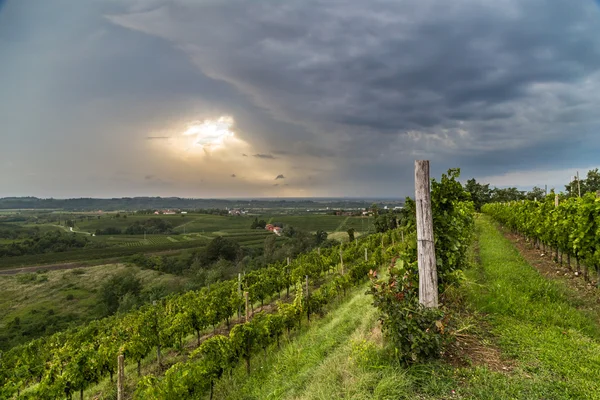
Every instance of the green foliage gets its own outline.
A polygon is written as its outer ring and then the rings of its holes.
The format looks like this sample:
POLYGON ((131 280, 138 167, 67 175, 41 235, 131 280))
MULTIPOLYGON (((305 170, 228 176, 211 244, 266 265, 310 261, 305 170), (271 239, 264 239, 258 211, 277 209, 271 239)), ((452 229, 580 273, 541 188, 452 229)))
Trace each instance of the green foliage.
POLYGON ((85 247, 91 243, 86 237, 72 233, 62 233, 58 231, 50 231, 45 233, 36 235, 31 238, 18 242, 14 242, 7 245, 0 245, 0 257, 12 257, 26 255, 41 254, 51 252, 64 252, 73 249, 85 247))
POLYGON ((492 191, 489 184, 481 184, 477 182, 474 178, 467 180, 465 185, 464 190, 470 194, 471 201, 473 202, 476 211, 480 211, 482 206, 490 202, 491 201, 492 191))
POLYGON ((374 306, 378 308, 382 314, 380 318, 385 336, 394 350, 395 356, 407 363, 422 361, 439 356, 444 346, 448 342, 450 337, 446 328, 446 314, 442 309, 426 308, 419 304, 418 270, 416 262, 408 262, 400 258, 394 266, 390 267, 387 279, 377 281, 372 273, 373 282, 370 291, 374 299, 374 306))
POLYGON ((589 170, 585 179, 580 179, 579 183, 579 187, 576 179, 574 179, 567 185, 565 185, 565 189, 567 197, 578 197, 580 190, 582 196, 588 193, 595 193, 600 190, 600 173, 598 168, 592 169, 594 170, 589 170))
POLYGON ((530 239, 547 245, 571 256, 600 272, 600 245, 598 239, 600 232, 600 198, 596 197, 595 193, 588 193, 581 198, 575 197, 564 198, 560 200, 558 207, 555 207, 553 194, 540 201, 527 201, 504 203, 494 203, 484 206, 482 210, 514 231, 518 232, 530 239))
POLYGON ((126 299, 129 304, 132 301, 131 296, 137 298, 141 292, 142 286, 141 280, 134 275, 131 271, 124 271, 115 275, 103 283, 100 289, 101 296, 101 300, 105 306, 109 314, 116 312, 127 295, 129 295, 126 299))
POLYGON ((129 235, 150 234, 160 234, 173 233, 172 230, 173 227, 171 223, 161 218, 151 218, 143 222, 137 221, 132 224, 125 229, 124 233, 129 235))

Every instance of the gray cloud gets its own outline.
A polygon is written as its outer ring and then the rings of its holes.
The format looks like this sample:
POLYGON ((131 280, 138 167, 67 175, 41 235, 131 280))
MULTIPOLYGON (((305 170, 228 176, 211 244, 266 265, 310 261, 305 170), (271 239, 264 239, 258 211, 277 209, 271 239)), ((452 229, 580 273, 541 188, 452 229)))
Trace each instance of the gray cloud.
POLYGON ((279 174, 275 179, 275 180, 284 179, 285 179, 285 176, 283 174, 279 174))
MULTIPOLYGON (((170 141, 152 157, 140 150, 139 139, 165 136, 160 128, 216 115, 232 115, 236 122, 236 136, 252 147, 238 150, 248 163, 270 160, 283 170, 294 169, 296 177, 320 171, 305 188, 315 195, 409 194, 412 190, 412 165, 414 158, 430 158, 434 175, 450 167, 462 167, 464 176, 490 176, 511 172, 597 163, 600 95, 600 11, 595 1, 513 0, 486 2, 475 0, 388 0, 360 1, 289 0, 284 3, 242 0, 212 2, 168 1, 164 0, 78 4, 65 13, 61 7, 46 5, 36 14, 33 6, 9 0, 0 13, 0 38, 0 50, 8 61, 0 64, 0 73, 6 84, 0 96, 0 118, 9 133, 0 150, 0 157, 32 153, 30 168, 38 172, 39 181, 9 176, 0 177, 2 187, 19 193, 34 189, 55 190, 43 173, 66 176, 80 191, 90 174, 96 174, 111 160, 110 168, 132 171, 140 176, 151 166, 177 186, 178 176, 163 156, 170 141), (81 150, 65 158, 64 142, 81 150), (22 30, 23 20, 33 21, 31 31, 22 30), (60 23, 67 20, 79 21, 75 24, 60 23)), ((230 189, 225 186, 212 188, 216 196, 230 189)), ((125 183, 114 190, 130 190, 125 183)), ((14 170, 25 167, 15 160, 14 170)), ((183 156, 182 170, 190 161, 183 156)))
POLYGON ((277 158, 270 154, 255 154, 252 156, 258 158, 263 159, 273 159, 277 158))

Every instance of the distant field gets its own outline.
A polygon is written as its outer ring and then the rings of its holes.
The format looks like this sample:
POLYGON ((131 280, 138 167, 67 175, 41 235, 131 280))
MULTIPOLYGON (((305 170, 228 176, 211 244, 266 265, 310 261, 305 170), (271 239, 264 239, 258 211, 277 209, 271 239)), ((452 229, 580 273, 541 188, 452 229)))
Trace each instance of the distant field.
POLYGON ((136 222, 143 222, 152 218, 159 218, 169 222, 174 227, 190 222, 199 216, 191 214, 182 216, 181 214, 171 215, 127 215, 127 218, 123 215, 117 218, 115 214, 110 214, 106 215, 96 216, 91 216, 87 219, 81 221, 76 218, 76 225, 78 230, 87 231, 91 233, 95 232, 98 229, 105 229, 109 227, 124 229, 136 222))
MULTIPOLYGON (((76 222, 76 231, 93 233, 98 229, 105 229, 109 227, 124 229, 135 222, 143 222, 151 218, 158 218, 168 221, 173 226, 174 234, 162 235, 108 235, 86 236, 93 242, 106 243, 110 247, 102 248, 87 248, 58 253, 50 253, 4 258, 0 258, 0 268, 88 261, 107 259, 117 259, 141 252, 148 253, 203 247, 216 236, 227 237, 245 247, 263 247, 265 237, 274 234, 262 229, 249 229, 255 217, 247 216, 238 217, 200 214, 174 215, 138 215, 116 218, 114 213, 109 215, 92 216, 88 219, 76 222)), ((260 215, 259 219, 294 227, 314 233, 318 230, 324 230, 333 238, 344 240, 346 230, 353 226, 357 236, 372 224, 372 219, 368 218, 312 214, 314 215, 260 215), (344 235, 331 235, 336 232, 344 235)), ((66 232, 66 228, 50 224, 30 224, 26 227, 38 227, 41 232, 58 229, 66 232)), ((2 241, 0 244, 7 244, 11 241, 2 241)))

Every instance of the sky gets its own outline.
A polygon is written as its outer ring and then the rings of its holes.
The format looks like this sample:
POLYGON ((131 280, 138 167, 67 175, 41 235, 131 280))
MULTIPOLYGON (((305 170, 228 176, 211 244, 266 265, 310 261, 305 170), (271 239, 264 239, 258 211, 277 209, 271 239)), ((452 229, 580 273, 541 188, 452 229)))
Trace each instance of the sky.
POLYGON ((595 0, 375 0, 367 1, 349 0, 0 0, 0 196, 77 197, 167 196, 194 197, 405 197, 414 193, 414 159, 429 159, 433 178, 450 168, 461 168, 461 177, 501 186, 562 188, 576 172, 600 167, 600 8, 595 0))

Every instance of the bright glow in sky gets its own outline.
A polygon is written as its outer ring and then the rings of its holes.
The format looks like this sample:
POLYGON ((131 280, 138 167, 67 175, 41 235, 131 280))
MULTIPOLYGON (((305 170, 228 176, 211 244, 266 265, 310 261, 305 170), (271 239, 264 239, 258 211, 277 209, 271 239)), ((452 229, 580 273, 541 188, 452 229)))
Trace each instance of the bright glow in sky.
POLYGON ((195 147, 199 147, 206 151, 224 146, 224 143, 227 138, 235 136, 231 129, 234 122, 233 118, 229 116, 222 116, 217 119, 209 119, 202 121, 196 121, 189 125, 188 129, 182 134, 185 136, 192 136, 193 140, 190 145, 195 147))

